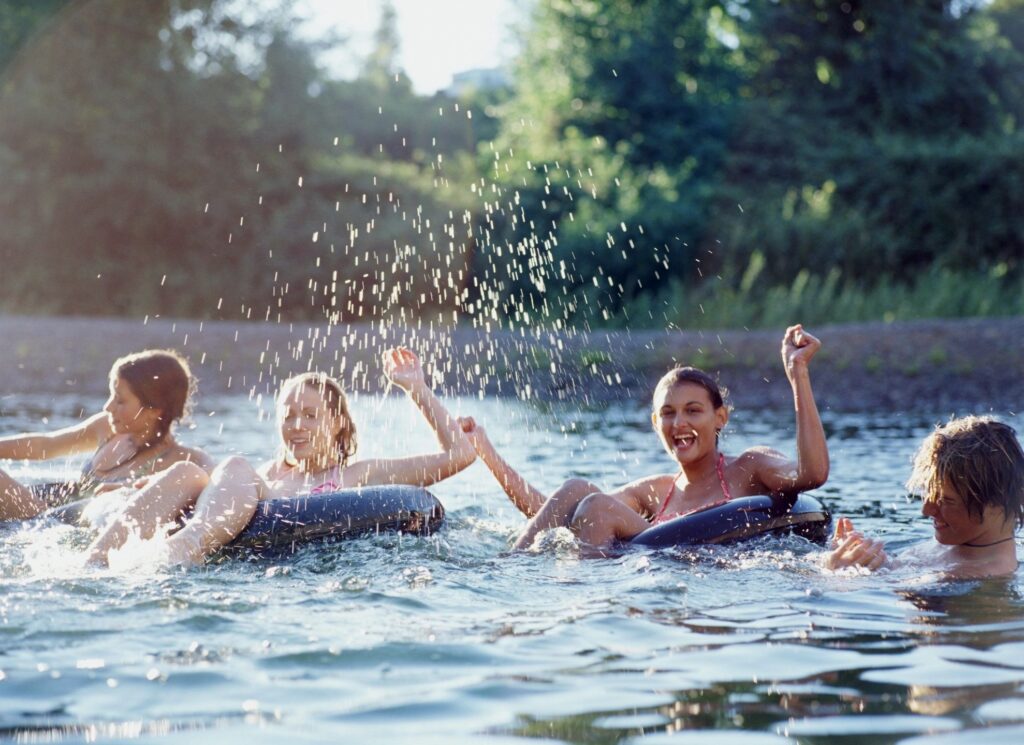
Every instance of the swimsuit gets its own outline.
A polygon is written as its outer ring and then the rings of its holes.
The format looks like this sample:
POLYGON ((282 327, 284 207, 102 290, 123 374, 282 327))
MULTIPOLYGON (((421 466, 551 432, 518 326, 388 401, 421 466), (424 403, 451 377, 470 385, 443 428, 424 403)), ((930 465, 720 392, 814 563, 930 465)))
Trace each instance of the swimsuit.
MULTIPOLYGON (((308 488, 302 487, 301 491, 293 492, 294 495, 317 495, 334 492, 338 491, 343 488, 340 476, 341 466, 340 464, 332 468, 321 478, 325 479, 318 484, 308 488)), ((266 499, 275 498, 267 495, 266 499)))
MULTIPOLYGON (((129 475, 120 478, 104 479, 93 470, 92 463, 94 458, 90 457, 83 466, 81 474, 75 481, 51 482, 32 484, 28 487, 36 497, 43 500, 48 509, 82 499, 93 498, 97 495, 99 488, 107 484, 128 485, 134 482, 137 476, 129 475)), ((151 450, 136 462, 131 459, 125 462, 135 467, 157 459, 166 453, 168 447, 151 450)))
POLYGON ((325 481, 314 487, 309 490, 308 494, 314 495, 337 491, 342 488, 340 482, 339 474, 340 466, 336 466, 332 471, 330 477, 325 481))
POLYGON ((656 525, 674 518, 690 514, 715 506, 726 503, 732 499, 732 496, 725 478, 724 471, 725 454, 720 454, 716 464, 716 470, 721 487, 724 495, 724 499, 685 512, 681 512, 668 515, 664 514, 674 490, 678 476, 671 481, 668 493, 660 510, 653 521, 653 524, 656 525))

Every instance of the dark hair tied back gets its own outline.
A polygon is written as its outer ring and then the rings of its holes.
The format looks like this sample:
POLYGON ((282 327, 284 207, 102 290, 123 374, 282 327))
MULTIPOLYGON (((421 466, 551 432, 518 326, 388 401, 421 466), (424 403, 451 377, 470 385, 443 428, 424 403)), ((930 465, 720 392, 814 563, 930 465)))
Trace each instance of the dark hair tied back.
POLYGON ((688 383, 701 386, 708 392, 712 405, 716 409, 726 405, 728 391, 722 387, 707 373, 697 368, 688 366, 680 366, 671 370, 662 377, 656 386, 653 397, 655 400, 664 392, 681 384, 688 383))
POLYGON ((158 431, 158 440, 164 440, 170 433, 172 424, 188 414, 196 387, 196 382, 184 357, 172 350, 147 350, 117 359, 111 368, 111 379, 121 379, 145 407, 159 410, 158 431))

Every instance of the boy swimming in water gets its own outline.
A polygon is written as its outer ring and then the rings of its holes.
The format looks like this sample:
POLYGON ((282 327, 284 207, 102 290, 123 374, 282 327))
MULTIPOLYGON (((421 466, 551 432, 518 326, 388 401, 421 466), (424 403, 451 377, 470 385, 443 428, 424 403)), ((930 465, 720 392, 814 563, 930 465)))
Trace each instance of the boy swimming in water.
MULTIPOLYGON (((1024 522, 1024 453, 1012 427, 990 418, 972 416, 953 420, 935 430, 922 444, 914 458, 913 471, 907 483, 907 489, 923 497, 922 514, 931 518, 935 532, 933 541, 914 546, 901 554, 899 563, 916 563, 943 570, 951 577, 972 578, 1009 574, 1017 569, 1015 532, 1024 522)), ((856 531, 848 518, 840 518, 836 525, 835 546, 825 563, 831 569, 859 566, 873 571, 891 562, 881 541, 867 537, 856 531)))

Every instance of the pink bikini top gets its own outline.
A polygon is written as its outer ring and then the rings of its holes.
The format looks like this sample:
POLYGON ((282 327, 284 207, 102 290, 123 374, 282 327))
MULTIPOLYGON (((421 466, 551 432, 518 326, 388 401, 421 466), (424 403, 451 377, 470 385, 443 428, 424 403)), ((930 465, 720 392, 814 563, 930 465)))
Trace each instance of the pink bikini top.
POLYGON ((716 465, 716 470, 724 497, 724 499, 688 511, 665 515, 665 510, 673 493, 678 476, 672 480, 667 494, 660 510, 653 521, 655 525, 677 517, 683 516, 725 503, 731 500, 732 496, 725 478, 724 469, 725 459, 724 454, 720 453, 716 465))
POLYGON ((306 494, 313 495, 337 491, 342 488, 341 484, 340 473, 341 468, 340 465, 334 467, 326 476, 326 480, 322 482, 314 487, 310 488, 306 494))

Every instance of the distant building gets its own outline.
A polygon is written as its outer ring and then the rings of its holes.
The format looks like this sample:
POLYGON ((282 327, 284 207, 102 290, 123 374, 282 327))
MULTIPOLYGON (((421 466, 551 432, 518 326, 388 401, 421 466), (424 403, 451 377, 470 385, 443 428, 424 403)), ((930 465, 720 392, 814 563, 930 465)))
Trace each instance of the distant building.
POLYGON ((494 68, 478 68, 455 73, 452 77, 452 83, 442 91, 452 98, 457 98, 473 90, 490 90, 510 85, 510 77, 504 68, 496 67, 494 68))

